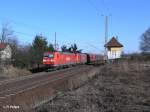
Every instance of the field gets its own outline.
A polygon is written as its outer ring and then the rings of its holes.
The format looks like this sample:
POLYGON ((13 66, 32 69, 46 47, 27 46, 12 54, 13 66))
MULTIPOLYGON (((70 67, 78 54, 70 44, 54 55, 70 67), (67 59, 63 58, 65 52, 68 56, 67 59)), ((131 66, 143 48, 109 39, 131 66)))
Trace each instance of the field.
POLYGON ((150 112, 150 67, 148 63, 136 62, 122 62, 122 63, 106 65, 102 67, 100 67, 100 73, 93 78, 93 79, 89 81, 84 85, 83 85, 79 88, 72 91, 64 92, 60 92, 55 99, 54 99, 43 105, 35 110, 37 112, 150 112))

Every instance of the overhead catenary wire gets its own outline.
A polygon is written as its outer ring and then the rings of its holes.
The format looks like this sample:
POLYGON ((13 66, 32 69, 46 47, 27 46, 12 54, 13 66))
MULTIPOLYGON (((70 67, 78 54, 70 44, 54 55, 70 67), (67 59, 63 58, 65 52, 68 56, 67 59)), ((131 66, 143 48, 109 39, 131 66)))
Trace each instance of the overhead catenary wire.
POLYGON ((49 30, 49 29, 41 27, 37 26, 39 25, 35 25, 31 24, 33 25, 25 23, 21 21, 17 21, 12 19, 8 19, 0 16, 0 18, 3 22, 4 20, 8 23, 13 23, 15 25, 22 26, 22 27, 30 29, 35 30, 39 29, 45 31, 45 30, 49 30))
POLYGON ((92 3, 91 0, 87 0, 91 6, 95 9, 98 16, 100 16, 99 11, 99 9, 95 6, 96 5, 92 3))
MULTIPOLYGON (((43 33, 29 33, 16 30, 13 31, 14 33, 25 36, 29 36, 32 37, 30 36, 34 37, 39 34, 43 34, 41 35, 46 34, 47 34, 46 38, 47 37, 51 36, 52 38, 55 31, 49 32, 49 29, 40 27, 37 25, 32 25, 34 24, 30 25, 23 22, 18 21, 11 19, 7 19, 3 17, 0 16, 0 20, 2 20, 3 22, 3 20, 7 21, 8 24, 9 22, 15 25, 20 26, 24 28, 35 30, 39 29, 43 31, 39 31, 43 33)), ((61 35, 64 35, 70 37, 67 35, 63 32, 61 32, 57 31, 57 34, 61 33, 61 35)))
POLYGON ((85 44, 88 45, 88 46, 97 50, 101 52, 105 52, 103 50, 96 46, 92 44, 88 43, 85 44))
MULTIPOLYGON (((12 19, 7 19, 3 17, 0 17, 0 19, 2 23, 5 23, 5 21, 6 21, 7 24, 11 23, 10 24, 13 24, 18 26, 20 26, 27 29, 32 29, 32 30, 36 30, 39 29, 42 30, 42 31, 39 32, 44 32, 44 35, 45 33, 50 33, 48 32, 48 29, 45 28, 42 28, 36 25, 36 26, 32 24, 32 25, 30 25, 23 22, 17 21, 16 20, 12 20, 12 19), (46 30, 47 32, 45 32, 46 30), (5 21, 4 21, 5 20, 5 21), (3 21, 4 21, 4 22, 3 21)), ((22 32, 22 31, 16 31, 15 29, 13 32, 21 35, 24 35, 24 36, 34 36, 39 33, 33 34, 33 33, 26 33, 26 32, 22 32)), ((52 34, 52 31, 51 34, 52 34)), ((38 32, 38 31, 37 32, 38 32)))
POLYGON ((19 34, 26 36, 35 36, 37 34, 31 34, 22 32, 16 31, 13 32, 19 34))
POLYGON ((102 5, 101 6, 104 6, 102 7, 104 10, 101 9, 101 10, 91 0, 87 0, 89 4, 91 5, 91 7, 93 7, 93 9, 95 9, 95 10, 98 16, 102 16, 102 15, 110 15, 111 13, 109 12, 110 10, 109 10, 108 4, 106 4, 105 0, 100 0, 102 5), (108 11, 108 14, 107 14, 108 11), (106 10, 104 11, 104 10, 106 10), (106 12, 105 11, 106 11, 106 12), (101 13, 101 14, 100 13, 101 13))

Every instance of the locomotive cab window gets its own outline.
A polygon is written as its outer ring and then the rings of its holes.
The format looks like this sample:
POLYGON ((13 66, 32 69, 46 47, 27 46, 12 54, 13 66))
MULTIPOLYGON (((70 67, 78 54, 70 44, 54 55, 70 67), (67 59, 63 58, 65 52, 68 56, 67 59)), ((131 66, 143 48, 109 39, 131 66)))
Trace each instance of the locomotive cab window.
POLYGON ((54 55, 53 54, 49 54, 49 58, 54 58, 54 55))
POLYGON ((52 54, 44 54, 44 57, 53 58, 55 56, 52 54))

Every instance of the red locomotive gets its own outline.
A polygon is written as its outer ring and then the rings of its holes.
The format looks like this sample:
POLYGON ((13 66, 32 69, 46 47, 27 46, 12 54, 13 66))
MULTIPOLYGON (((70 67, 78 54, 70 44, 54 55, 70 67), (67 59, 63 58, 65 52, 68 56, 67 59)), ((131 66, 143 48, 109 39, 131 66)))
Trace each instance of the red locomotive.
POLYGON ((80 64, 87 64, 85 63, 89 64, 98 63, 103 60, 103 56, 101 55, 92 54, 76 53, 60 52, 45 52, 44 55, 43 60, 43 64, 48 66, 51 67, 61 67, 73 65, 80 64))

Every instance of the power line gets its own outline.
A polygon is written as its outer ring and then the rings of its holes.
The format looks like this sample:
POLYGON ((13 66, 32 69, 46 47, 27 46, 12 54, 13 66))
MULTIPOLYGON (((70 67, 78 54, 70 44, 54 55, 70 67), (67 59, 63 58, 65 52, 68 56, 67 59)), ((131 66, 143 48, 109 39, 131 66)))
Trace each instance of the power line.
POLYGON ((87 0, 92 7, 96 10, 97 14, 98 16, 99 14, 99 9, 90 1, 92 0, 87 0))
POLYGON ((109 10, 110 12, 108 5, 109 4, 106 4, 105 0, 102 0, 102 2, 106 11, 107 12, 108 12, 107 16, 109 14, 110 16, 109 12, 110 14, 109 10))
POLYGON ((17 25, 19 24, 24 27, 29 28, 35 30, 36 29, 45 30, 43 31, 47 30, 48 30, 48 29, 37 26, 38 25, 32 25, 34 24, 30 25, 23 22, 17 21, 15 21, 11 19, 10 22, 17 25))
MULTIPOLYGON (((13 31, 12 29, 13 33, 15 33, 27 36, 36 36, 33 34, 31 34, 18 31, 14 30, 13 31)), ((1 28, 3 27, 3 23, 7 25, 9 25, 9 22, 2 22, 2 25, 0 25, 0 29, 1 28)), ((0 17, 1 21, 3 21, 4 18, 0 17)), ((9 27, 11 28, 11 26, 8 26, 9 27)), ((5 26, 4 25, 4 27, 5 27, 5 26)), ((7 26, 6 26, 6 27, 7 27, 7 26)))
POLYGON ((15 33, 27 36, 36 36, 33 34, 25 33, 16 31, 14 31, 15 33))
MULTIPOLYGON (((32 26, 22 22, 18 22, 11 19, 10 22, 16 25, 18 25, 18 24, 24 27, 29 28, 34 30, 36 29, 33 29, 33 24, 32 26)), ((30 36, 34 37, 38 34, 28 33, 22 32, 14 30, 14 32, 13 30, 14 34, 17 34, 26 36, 30 37, 28 36, 32 37, 30 36)), ((43 29, 45 33, 45 30, 47 30, 46 27, 45 29, 43 29)), ((39 28, 37 25, 36 28, 39 28)), ((1 17, 0 18, 2 21, 1 17)), ((42 29, 41 27, 40 29, 42 29)), ((3 20, 4 20, 4 19, 3 18, 3 20)), ((5 20, 6 20, 6 19, 5 18, 5 20)), ((7 21, 7 23, 8 23, 8 22, 7 21)), ((34 27, 35 27, 35 26, 34 25, 34 27)))
POLYGON ((86 43, 87 45, 91 47, 100 51, 103 51, 98 47, 96 47, 96 46, 89 43, 86 43))
MULTIPOLYGON (((22 22, 15 21, 15 20, 9 19, 10 22, 16 25, 18 25, 19 24, 19 26, 21 25, 22 26, 26 28, 30 28, 30 29, 37 30, 37 29, 42 29, 44 33, 45 32, 46 33, 45 30, 47 31, 47 34, 50 34, 53 35, 53 32, 50 33, 48 32, 49 29, 46 29, 46 28, 42 28, 38 26, 37 25, 35 26, 35 25, 30 25, 22 22)), ((37 34, 25 33, 25 32, 20 32, 20 31, 13 31, 18 34, 25 35, 25 36, 35 36, 37 34)), ((57 33, 61 33, 61 35, 64 34, 66 35, 65 33, 62 32, 57 32, 57 33)), ((6 19, 4 19, 4 17, 2 18, 2 17, 0 17, 1 20, 6 20, 6 19)), ((8 19, 7 20, 8 20, 8 19)), ((68 37, 69 37, 69 36, 68 37)))
MULTIPOLYGON (((7 23, 11 23, 15 25, 24 27, 25 28, 31 29, 35 31, 38 29, 43 30, 41 31, 46 33, 46 31, 50 30, 49 29, 40 27, 36 25, 32 25, 34 24, 30 25, 23 22, 18 21, 10 19, 7 19, 3 17, 0 17, 0 18, 3 22, 4 20, 7 21, 7 23), (8 21, 9 21, 10 22, 8 22, 8 21)), ((20 35, 22 33, 23 34, 21 31, 20 35)), ((26 34, 25 32, 24 34, 26 34)), ((52 32, 51 33, 52 35, 52 32)))

